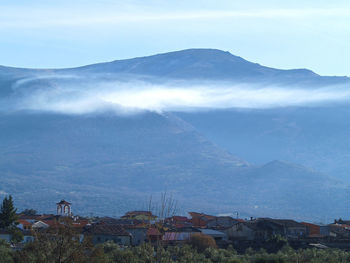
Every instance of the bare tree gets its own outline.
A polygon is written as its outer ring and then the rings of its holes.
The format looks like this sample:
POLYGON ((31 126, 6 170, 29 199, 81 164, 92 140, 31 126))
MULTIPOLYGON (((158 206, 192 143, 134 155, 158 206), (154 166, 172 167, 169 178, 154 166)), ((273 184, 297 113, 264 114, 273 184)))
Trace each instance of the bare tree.
POLYGON ((148 201, 147 207, 147 211, 150 212, 150 217, 149 221, 151 221, 151 214, 156 216, 160 219, 158 220, 162 222, 167 218, 176 215, 178 206, 177 200, 174 199, 172 194, 169 195, 167 192, 162 192, 164 193, 161 193, 159 202, 154 203, 152 194, 148 201))
POLYGON ((167 218, 172 216, 176 215, 177 209, 177 201, 173 198, 172 194, 168 195, 167 192, 163 192, 165 193, 161 193, 160 208, 159 215, 159 219, 163 221, 167 218))

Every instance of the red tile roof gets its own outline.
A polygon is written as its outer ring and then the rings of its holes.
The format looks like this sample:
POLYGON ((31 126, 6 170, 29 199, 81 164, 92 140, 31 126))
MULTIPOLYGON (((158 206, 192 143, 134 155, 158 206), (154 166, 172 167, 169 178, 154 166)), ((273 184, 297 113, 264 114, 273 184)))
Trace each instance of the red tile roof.
POLYGON ((125 229, 120 226, 116 225, 98 224, 94 224, 89 226, 88 227, 87 225, 85 229, 87 233, 94 234, 106 235, 121 236, 131 236, 125 229))
POLYGON ((86 219, 79 219, 81 220, 74 221, 72 222, 72 226, 75 227, 83 227, 89 224, 89 221, 86 219))
POLYGON ((33 224, 23 219, 20 219, 16 221, 18 222, 18 223, 23 225, 24 226, 30 226, 33 224))
POLYGON ((39 220, 42 222, 48 225, 50 226, 48 227, 56 227, 60 225, 60 223, 56 220, 39 220))
POLYGON ((199 218, 207 220, 215 219, 217 217, 215 216, 209 215, 202 213, 193 212, 189 212, 189 214, 190 214, 192 218, 199 218))

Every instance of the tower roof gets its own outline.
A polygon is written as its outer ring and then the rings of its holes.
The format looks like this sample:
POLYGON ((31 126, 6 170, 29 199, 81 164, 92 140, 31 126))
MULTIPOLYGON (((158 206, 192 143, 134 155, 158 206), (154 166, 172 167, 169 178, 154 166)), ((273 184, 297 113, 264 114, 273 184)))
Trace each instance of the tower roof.
POLYGON ((72 204, 62 199, 59 203, 55 203, 58 205, 62 205, 62 204, 66 205, 70 205, 72 204))

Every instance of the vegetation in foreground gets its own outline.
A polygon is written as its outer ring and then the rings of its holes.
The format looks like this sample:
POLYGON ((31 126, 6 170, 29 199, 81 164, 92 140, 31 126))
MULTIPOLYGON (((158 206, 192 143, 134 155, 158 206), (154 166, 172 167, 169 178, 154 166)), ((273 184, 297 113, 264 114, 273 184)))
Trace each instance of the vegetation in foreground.
POLYGON ((237 254, 236 250, 231 246, 226 249, 220 249, 216 248, 215 243, 207 240, 192 240, 187 244, 165 248, 161 246, 154 246, 148 243, 142 245, 137 247, 123 248, 112 242, 108 242, 94 247, 88 242, 81 243, 77 240, 72 239, 72 232, 61 230, 55 238, 48 238, 47 235, 39 235, 37 240, 26 245, 22 250, 16 251, 12 250, 7 243, 0 241, 0 263, 109 263, 173 263, 177 262, 186 263, 262 263, 266 262, 271 263, 294 263, 313 262, 311 263, 323 262, 327 263, 350 262, 350 252, 336 249, 305 249, 295 250, 287 245, 275 253, 268 253, 264 250, 255 251, 251 249, 247 249, 245 254, 237 254))

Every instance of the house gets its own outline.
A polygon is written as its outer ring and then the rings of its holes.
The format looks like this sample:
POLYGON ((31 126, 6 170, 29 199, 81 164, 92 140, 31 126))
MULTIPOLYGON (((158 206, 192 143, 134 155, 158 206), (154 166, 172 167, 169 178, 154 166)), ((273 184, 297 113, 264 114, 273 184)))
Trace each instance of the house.
POLYGON ((59 215, 47 214, 43 214, 42 216, 41 214, 37 220, 57 220, 55 221, 59 220, 60 216, 59 215))
POLYGON ((20 220, 17 220, 18 225, 17 226, 19 229, 24 230, 31 230, 32 228, 33 223, 23 219, 18 219, 20 220))
MULTIPOLYGON (((64 217, 53 215, 42 215, 37 218, 41 220, 36 220, 35 222, 31 224, 31 228, 34 229, 39 229, 51 227, 56 227, 61 224, 68 224, 73 227, 76 228, 82 228, 88 224, 90 224, 89 223, 88 219, 77 217, 79 216, 71 217, 64 217)), ((24 222, 29 220, 27 220, 19 219, 18 222, 24 222)))
POLYGON ((156 242, 162 240, 162 236, 163 236, 161 232, 154 226, 150 226, 152 227, 148 228, 147 233, 147 240, 150 242, 156 242))
POLYGON ((259 219, 248 221, 242 222, 238 222, 231 227, 221 230, 226 233, 229 239, 236 240, 266 240, 270 238, 275 235, 280 235, 292 239, 303 237, 307 235, 307 226, 304 225, 293 220, 276 219, 266 218, 259 218, 259 219))
POLYGON ((189 227, 184 227, 176 228, 175 231, 178 232, 189 233, 193 234, 200 233, 200 230, 199 229, 194 227, 188 226, 189 227))
MULTIPOLYGON (((34 241, 34 237, 32 233, 32 231, 28 230, 19 230, 22 232, 23 236, 22 244, 27 243, 34 241)), ((0 230, 0 239, 2 239, 9 243, 11 242, 12 236, 10 232, 6 230, 0 230)))
POLYGON ((210 221, 215 219, 216 217, 214 216, 201 213, 193 212, 189 212, 190 216, 191 216, 191 220, 193 227, 206 228, 208 224, 210 221))
POLYGON ((192 223, 190 219, 184 216, 173 216, 165 219, 165 224, 178 228, 187 227, 192 226, 192 223))
POLYGON ((192 235, 195 234, 201 233, 200 230, 197 229, 192 227, 184 227, 180 228, 176 228, 169 230, 165 232, 162 239, 164 242, 171 243, 176 243, 185 241, 189 240, 192 235))
POLYGON ((258 228, 256 222, 253 222, 250 221, 246 222, 238 222, 232 226, 222 230, 227 236, 229 240, 245 240, 250 241, 258 239, 262 239, 260 238, 258 232, 259 234, 258 228))
POLYGON ((293 220, 285 219, 258 218, 260 219, 257 219, 257 224, 258 228, 264 231, 266 236, 270 237, 274 235, 279 235, 283 236, 287 238, 291 238, 293 239, 303 237, 307 235, 307 227, 304 225, 293 220))
POLYGON ((117 218, 107 217, 103 217, 98 220, 99 223, 110 224, 117 225, 130 226, 139 225, 143 225, 145 224, 144 221, 139 220, 135 219, 119 218, 121 219, 117 218))
POLYGON ((338 220, 334 220, 334 224, 349 225, 350 225, 350 221, 348 220, 344 220, 340 219, 338 220))
POLYGON ((49 226, 48 222, 44 223, 43 221, 38 221, 33 224, 32 225, 32 229, 45 229, 49 228, 50 224, 49 226))
POLYGON ((199 229, 200 232, 205 235, 210 236, 216 240, 214 241, 220 241, 227 240, 227 236, 226 233, 212 229, 199 229))
POLYGON ((89 220, 84 218, 74 217, 73 217, 70 223, 72 227, 77 228, 82 228, 89 224, 89 220))
POLYGON ((148 228, 147 228, 145 223, 142 221, 135 219, 119 219, 108 217, 104 217, 104 218, 99 219, 98 224, 105 225, 111 225, 119 227, 121 227, 127 232, 131 235, 131 243, 134 247, 135 246, 139 245, 145 242, 147 238, 147 232, 148 228))
POLYGON ((228 216, 218 216, 213 219, 209 221, 208 220, 207 227, 209 228, 224 229, 230 227, 231 227, 238 222, 242 221, 244 220, 238 219, 233 219, 232 217, 228 216))
POLYGON ((131 243, 133 246, 137 246, 143 244, 147 239, 147 232, 148 228, 129 225, 126 225, 122 227, 131 235, 132 241, 131 239, 131 243))
POLYGON ((131 212, 127 212, 124 216, 120 217, 123 219, 134 219, 144 221, 153 221, 157 219, 157 216, 153 215, 152 212, 148 211, 129 211, 131 212))
POLYGON ((34 241, 34 237, 32 231, 30 230, 22 230, 23 238, 22 244, 23 243, 27 243, 32 242, 34 241))
POLYGON ((325 227, 322 227, 320 232, 326 236, 330 236, 333 237, 349 239, 350 237, 350 225, 344 224, 345 223, 338 224, 340 223, 336 223, 334 224, 330 224, 325 227))
POLYGON ((39 218, 43 215, 29 215, 23 214, 19 214, 17 215, 19 220, 26 220, 27 222, 34 223, 39 220, 41 219, 39 218))
POLYGON ((51 220, 57 220, 61 217, 56 215, 50 214, 34 215, 30 215, 20 214, 18 216, 18 222, 21 222, 19 221, 24 220, 28 222, 33 224, 34 223, 38 221, 51 220))
POLYGON ((111 241, 120 245, 128 246, 132 244, 131 235, 130 233, 129 233, 124 229, 120 226, 116 225, 100 224, 91 224, 93 225, 89 225, 85 226, 83 233, 85 239, 85 236, 91 236, 94 245, 103 243, 109 241, 111 241))
POLYGON ((307 236, 310 237, 322 237, 321 233, 321 229, 319 225, 314 224, 305 222, 301 222, 301 224, 305 225, 307 229, 307 236))
POLYGON ((183 232, 167 231, 169 232, 165 232, 162 239, 164 242, 171 243, 175 243, 187 241, 189 240, 192 234, 193 233, 187 232, 183 232))

